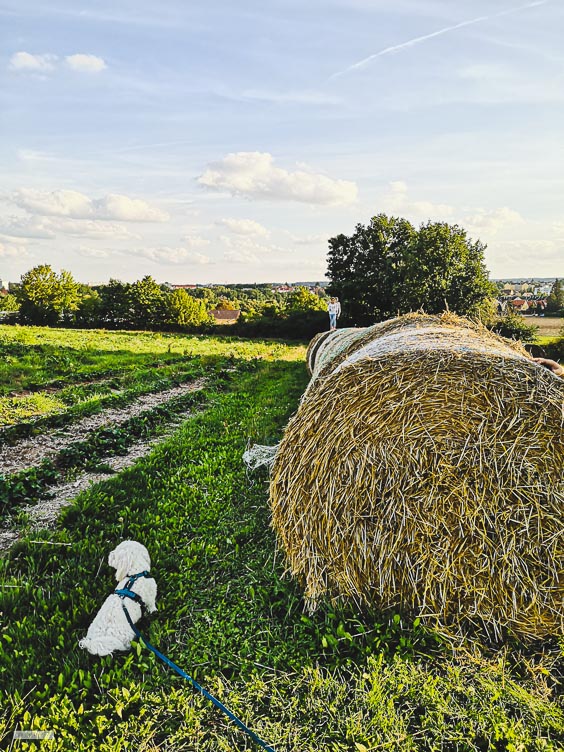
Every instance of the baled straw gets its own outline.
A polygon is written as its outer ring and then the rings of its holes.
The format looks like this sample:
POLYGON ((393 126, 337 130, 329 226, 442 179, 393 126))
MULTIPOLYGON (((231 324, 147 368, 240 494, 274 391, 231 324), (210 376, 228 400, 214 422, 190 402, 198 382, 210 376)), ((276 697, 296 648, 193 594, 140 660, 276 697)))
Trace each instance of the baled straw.
POLYGON ((317 334, 316 334, 310 342, 306 354, 306 364, 308 372, 311 375, 313 371, 313 367, 319 347, 324 341, 324 340, 333 335, 333 331, 328 330, 317 334))
POLYGON ((312 609, 324 594, 371 604, 383 609, 397 608, 447 628, 473 621, 499 637, 506 628, 522 637, 538 638, 560 631, 563 625, 564 569, 564 462, 563 417, 564 381, 531 360, 522 346, 492 334, 480 326, 450 314, 437 317, 410 314, 362 331, 346 345, 347 336, 334 337, 333 359, 329 358, 330 338, 325 339, 325 356, 314 360, 312 380, 281 441, 270 478, 273 525, 287 557, 289 569, 304 586, 306 600, 312 609))

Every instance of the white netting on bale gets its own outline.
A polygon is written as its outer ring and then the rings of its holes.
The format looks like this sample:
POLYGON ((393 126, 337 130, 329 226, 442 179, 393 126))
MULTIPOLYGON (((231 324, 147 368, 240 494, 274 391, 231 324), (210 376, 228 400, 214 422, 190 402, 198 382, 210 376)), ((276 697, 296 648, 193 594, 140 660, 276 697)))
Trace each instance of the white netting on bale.
POLYGON ((272 446, 255 444, 243 453, 243 460, 250 470, 255 470, 261 467, 266 467, 270 469, 273 465, 278 447, 277 445, 272 446))

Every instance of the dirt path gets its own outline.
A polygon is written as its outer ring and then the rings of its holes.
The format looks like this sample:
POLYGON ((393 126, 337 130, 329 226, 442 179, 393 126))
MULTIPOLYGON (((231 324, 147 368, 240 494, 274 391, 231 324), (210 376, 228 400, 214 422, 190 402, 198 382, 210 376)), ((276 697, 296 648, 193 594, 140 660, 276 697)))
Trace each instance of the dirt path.
POLYGON ((27 469, 54 455, 73 442, 84 440, 91 431, 108 424, 120 423, 145 411, 154 408, 188 392, 202 389, 206 381, 203 377, 191 382, 163 391, 140 396, 131 404, 121 408, 110 408, 64 427, 51 430, 34 437, 22 440, 11 446, 0 447, 0 473, 6 475, 27 469))
MULTIPOLYGON (((47 529, 53 529, 61 509, 70 504, 79 493, 89 488, 96 483, 106 480, 114 476, 107 474, 82 471, 70 481, 51 488, 52 498, 41 500, 35 504, 19 507, 17 511, 23 512, 28 515, 29 525, 25 532, 36 532, 47 529)), ((179 413, 168 425, 166 431, 158 436, 145 441, 141 441, 131 446, 126 454, 113 457, 104 460, 104 464, 108 465, 117 473, 131 466, 137 461, 148 454, 154 447, 177 429, 179 425, 193 414, 193 409, 189 409, 183 413, 179 413)), ((19 539, 21 532, 8 518, 0 529, 0 554, 8 549, 19 539)), ((202 386, 197 387, 196 382, 183 388, 185 392, 190 385, 193 390, 202 386)))

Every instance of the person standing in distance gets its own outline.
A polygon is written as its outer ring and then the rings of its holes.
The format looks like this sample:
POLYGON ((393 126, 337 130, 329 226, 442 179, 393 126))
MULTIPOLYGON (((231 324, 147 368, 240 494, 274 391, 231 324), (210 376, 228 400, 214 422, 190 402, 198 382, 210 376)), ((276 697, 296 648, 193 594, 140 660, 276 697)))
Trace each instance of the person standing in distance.
POLYGON ((337 326, 337 319, 341 313, 341 307, 337 297, 331 297, 330 301, 328 305, 329 320, 330 326, 330 331, 336 330, 337 326))

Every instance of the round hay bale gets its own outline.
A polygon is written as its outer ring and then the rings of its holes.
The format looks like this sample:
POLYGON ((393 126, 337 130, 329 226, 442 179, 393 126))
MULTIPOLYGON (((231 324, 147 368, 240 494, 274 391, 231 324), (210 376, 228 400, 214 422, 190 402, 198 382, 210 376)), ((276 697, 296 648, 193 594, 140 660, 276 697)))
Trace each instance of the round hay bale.
POLYGON ((306 365, 309 375, 312 374, 316 356, 319 347, 324 340, 335 333, 329 330, 328 330, 317 334, 316 334, 310 342, 306 354, 306 365))
POLYGON ((312 380, 285 432, 272 467, 270 490, 274 528, 286 554, 289 569, 302 583, 310 609, 324 596, 348 598, 383 609, 399 609, 446 629, 473 622, 499 638, 506 629, 523 638, 541 638, 563 628, 564 568, 564 452, 563 423, 564 381, 532 361, 522 346, 452 314, 437 316, 411 314, 348 335, 342 330, 331 353, 329 337, 317 349, 312 380))
POLYGON ((338 330, 330 331, 329 336, 323 339, 319 344, 317 348, 312 349, 310 360, 310 366, 312 374, 315 377, 323 364, 331 361, 342 353, 348 351, 351 345, 364 334, 365 329, 353 328, 344 328, 338 330))

